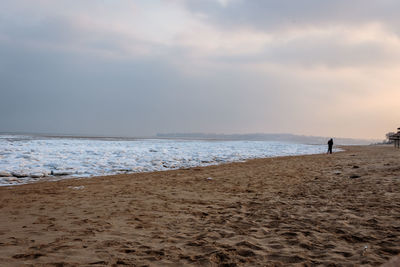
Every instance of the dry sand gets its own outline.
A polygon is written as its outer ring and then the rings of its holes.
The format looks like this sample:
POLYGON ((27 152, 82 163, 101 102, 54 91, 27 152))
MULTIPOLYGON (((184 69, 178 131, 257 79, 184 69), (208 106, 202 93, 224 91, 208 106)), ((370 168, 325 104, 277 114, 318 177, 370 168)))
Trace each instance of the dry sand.
POLYGON ((0 188, 0 266, 229 266, 344 265, 380 265, 400 252, 400 151, 388 146, 365 146, 361 147, 345 147, 347 151, 329 155, 315 155, 252 160, 247 162, 183 170, 47 182, 20 186, 0 188))

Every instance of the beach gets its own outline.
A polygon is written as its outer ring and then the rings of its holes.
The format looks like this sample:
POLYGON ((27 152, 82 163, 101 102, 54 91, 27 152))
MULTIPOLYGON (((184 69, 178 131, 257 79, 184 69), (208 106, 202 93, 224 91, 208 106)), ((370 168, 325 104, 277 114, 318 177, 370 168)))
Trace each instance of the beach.
POLYGON ((45 182, 0 188, 0 266, 285 266, 289 265, 378 266, 400 253, 400 151, 390 146, 347 146, 344 151, 330 155, 326 154, 255 159, 244 162, 157 172, 126 174, 101 177, 45 182))

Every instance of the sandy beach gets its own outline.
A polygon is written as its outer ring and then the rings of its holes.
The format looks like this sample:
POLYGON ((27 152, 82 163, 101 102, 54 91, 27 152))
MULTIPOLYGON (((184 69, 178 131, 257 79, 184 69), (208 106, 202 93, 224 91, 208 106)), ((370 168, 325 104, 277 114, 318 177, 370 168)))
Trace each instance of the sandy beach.
POLYGON ((233 163, 216 166, 170 171, 67 180, 0 188, 0 266, 250 266, 325 265, 338 266, 381 265, 400 252, 400 151, 390 146, 354 146, 343 148, 347 151, 326 155, 298 156, 251 160, 244 163, 233 163))

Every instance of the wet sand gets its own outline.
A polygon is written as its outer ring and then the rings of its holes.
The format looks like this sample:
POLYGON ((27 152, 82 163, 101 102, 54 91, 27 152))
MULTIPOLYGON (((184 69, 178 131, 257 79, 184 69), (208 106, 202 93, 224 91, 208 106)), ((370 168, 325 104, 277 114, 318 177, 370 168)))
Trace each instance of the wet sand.
POLYGON ((337 266, 381 265, 400 252, 400 151, 388 146, 362 146, 358 147, 345 147, 346 151, 328 155, 315 155, 252 160, 248 162, 182 170, 68 180, 0 188, 0 266, 249 266, 326 265, 337 266))

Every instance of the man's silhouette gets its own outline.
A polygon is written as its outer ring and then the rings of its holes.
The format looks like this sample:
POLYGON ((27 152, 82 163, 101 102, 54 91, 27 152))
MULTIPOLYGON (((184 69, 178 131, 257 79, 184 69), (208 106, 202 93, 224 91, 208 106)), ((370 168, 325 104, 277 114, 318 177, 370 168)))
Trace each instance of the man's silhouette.
POLYGON ((328 149, 327 153, 332 154, 333 143, 333 139, 331 138, 328 142, 328 149))

